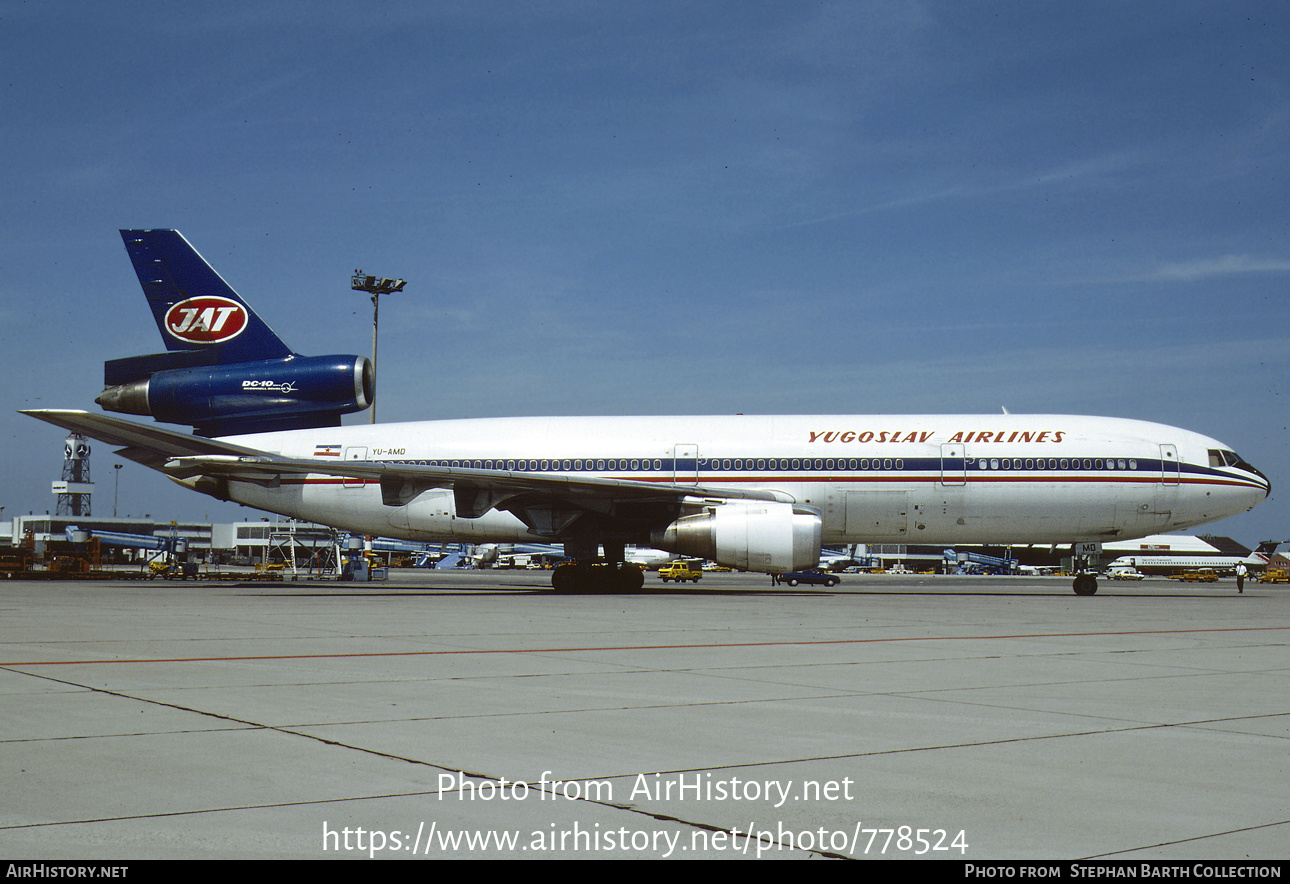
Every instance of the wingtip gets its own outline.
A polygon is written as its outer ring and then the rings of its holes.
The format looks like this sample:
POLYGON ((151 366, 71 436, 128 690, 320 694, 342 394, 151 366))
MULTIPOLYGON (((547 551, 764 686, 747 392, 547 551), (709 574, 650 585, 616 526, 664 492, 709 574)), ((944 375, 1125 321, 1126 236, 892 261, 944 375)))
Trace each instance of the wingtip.
POLYGON ((19 409, 18 413, 40 418, 45 415, 83 415, 90 413, 86 411, 77 409, 19 409))

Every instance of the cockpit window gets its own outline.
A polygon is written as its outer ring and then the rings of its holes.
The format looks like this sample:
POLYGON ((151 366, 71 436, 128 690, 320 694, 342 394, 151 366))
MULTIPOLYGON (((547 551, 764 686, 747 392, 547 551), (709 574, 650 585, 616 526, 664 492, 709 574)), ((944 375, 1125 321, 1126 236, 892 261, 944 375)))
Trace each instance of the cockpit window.
POLYGON ((1234 452, 1226 450, 1218 450, 1212 449, 1208 451, 1210 467, 1238 466, 1244 461, 1234 452))

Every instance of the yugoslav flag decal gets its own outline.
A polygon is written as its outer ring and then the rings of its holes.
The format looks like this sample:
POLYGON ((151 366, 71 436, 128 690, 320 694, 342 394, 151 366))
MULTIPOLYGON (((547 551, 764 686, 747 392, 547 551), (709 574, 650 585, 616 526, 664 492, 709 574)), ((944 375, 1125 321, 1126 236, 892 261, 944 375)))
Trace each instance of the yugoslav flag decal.
POLYGON ((240 334, 248 325, 248 316, 246 308, 235 301, 223 297, 208 295, 190 298, 175 304, 167 311, 164 324, 167 332, 174 337, 187 343, 203 345, 224 343, 240 334))

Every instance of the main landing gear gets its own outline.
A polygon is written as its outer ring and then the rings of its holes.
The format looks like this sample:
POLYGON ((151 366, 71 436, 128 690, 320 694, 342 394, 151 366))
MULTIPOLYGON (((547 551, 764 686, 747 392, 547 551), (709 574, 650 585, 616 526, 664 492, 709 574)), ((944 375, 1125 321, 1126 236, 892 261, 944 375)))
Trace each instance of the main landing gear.
POLYGON ((625 544, 622 540, 598 538, 594 533, 583 533, 563 542, 566 561, 555 569, 552 575, 552 589, 559 593, 629 593, 641 590, 644 584, 644 573, 640 566, 625 562, 625 544), (603 556, 598 554, 603 546, 603 556))
POLYGON ((639 591, 644 586, 644 574, 641 568, 634 564, 622 562, 605 564, 587 564, 568 562, 557 567, 552 576, 552 589, 559 593, 627 593, 639 591))

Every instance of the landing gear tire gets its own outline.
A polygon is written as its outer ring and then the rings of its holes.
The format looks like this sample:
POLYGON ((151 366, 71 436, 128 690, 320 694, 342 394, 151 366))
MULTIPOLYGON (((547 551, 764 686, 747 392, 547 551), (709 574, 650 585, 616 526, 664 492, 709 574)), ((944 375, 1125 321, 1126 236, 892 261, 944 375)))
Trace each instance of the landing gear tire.
POLYGON ((1073 589, 1076 594, 1082 596, 1093 596, 1097 591, 1097 580, 1092 574, 1082 574, 1076 576, 1073 582, 1073 589))
POLYGON ((635 565, 627 564, 619 565, 618 577, 623 591, 630 592, 640 591, 644 585, 644 573, 641 568, 635 565))
POLYGON ((644 574, 638 566, 626 563, 589 565, 575 564, 564 564, 557 567, 552 575, 552 589, 558 593, 568 594, 595 593, 626 593, 639 591, 644 586, 644 574))
POLYGON ((584 578, 583 569, 576 565, 568 564, 563 564, 556 567, 552 575, 552 588, 556 593, 571 594, 583 592, 584 578))

